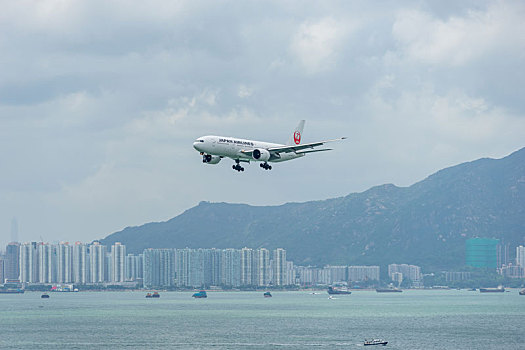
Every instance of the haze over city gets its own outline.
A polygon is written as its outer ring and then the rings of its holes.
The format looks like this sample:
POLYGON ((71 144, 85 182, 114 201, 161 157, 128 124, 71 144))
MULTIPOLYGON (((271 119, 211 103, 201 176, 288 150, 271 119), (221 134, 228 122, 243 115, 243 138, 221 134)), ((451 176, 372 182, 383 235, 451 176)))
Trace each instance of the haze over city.
POLYGON ((19 241, 93 241, 128 226, 169 219, 202 201, 272 205, 342 196, 385 183, 408 186, 445 167, 484 157, 502 158, 525 145, 525 102, 523 98, 525 41, 525 3, 500 1, 361 3, 339 2, 235 2, 155 1, 127 6, 119 2, 1 1, 0 29, 0 150, 0 247, 9 241, 13 217, 17 219, 19 241), (303 142, 347 136, 347 140, 332 146, 335 150, 277 165, 268 173, 252 163, 242 174, 232 171, 229 159, 217 165, 204 165, 191 143, 198 137, 209 133, 284 143, 300 119, 306 119, 303 142))

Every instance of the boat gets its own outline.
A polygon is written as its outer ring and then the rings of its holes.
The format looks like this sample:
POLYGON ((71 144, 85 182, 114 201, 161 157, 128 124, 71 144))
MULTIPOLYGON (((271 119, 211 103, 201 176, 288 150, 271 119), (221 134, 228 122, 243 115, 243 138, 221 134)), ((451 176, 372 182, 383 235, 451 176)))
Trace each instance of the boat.
POLYGON ((496 287, 498 288, 481 288, 478 290, 482 293, 490 293, 501 292, 505 292, 505 288, 501 286, 496 287))
POLYGON ((337 289, 333 287, 329 286, 327 292, 329 293, 327 294, 334 295, 351 294, 351 291, 350 291, 346 289, 337 289))
POLYGON ((45 293, 41 295, 41 298, 46 299, 51 297, 46 293, 45 293))
POLYGON ((477 291, 477 289, 475 288, 472 288, 468 289, 468 291, 477 291))
POLYGON ((198 292, 193 294, 192 297, 195 298, 207 298, 207 295, 206 291, 202 290, 198 292))
POLYGON ((388 288, 376 288, 376 292, 381 293, 401 292, 402 292, 402 290, 397 288, 390 287, 388 288))
POLYGON ((267 298, 273 297, 272 296, 272 294, 268 291, 264 293, 264 297, 267 298))
POLYGON ((525 288, 519 291, 519 295, 525 295, 525 288))
POLYGON ((152 298, 152 294, 151 293, 147 293, 145 297, 148 298, 152 298))
POLYGON ((154 292, 151 297, 154 298, 160 298, 160 294, 158 292, 154 292))
POLYGON ((389 341, 387 341, 380 339, 373 339, 371 340, 365 340, 363 345, 365 346, 372 345, 381 345, 386 346, 388 342, 389 341))
POLYGON ((0 288, 0 294, 22 294, 25 292, 24 289, 14 288, 0 288))

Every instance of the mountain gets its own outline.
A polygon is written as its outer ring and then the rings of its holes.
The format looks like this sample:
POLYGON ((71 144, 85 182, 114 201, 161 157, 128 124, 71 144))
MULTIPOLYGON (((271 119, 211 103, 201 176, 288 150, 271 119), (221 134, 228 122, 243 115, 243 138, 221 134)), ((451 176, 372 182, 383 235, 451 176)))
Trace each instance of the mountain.
POLYGON ((287 249, 287 258, 300 265, 349 264, 371 264, 384 266, 390 263, 406 263, 422 266, 426 271, 462 267, 465 260, 465 240, 474 237, 495 237, 514 246, 525 243, 525 147, 502 159, 485 158, 444 169, 409 187, 399 187, 389 184, 374 187, 364 192, 327 200, 285 204, 278 206, 252 206, 241 204, 213 203, 203 202, 168 221, 127 228, 100 241, 108 246, 118 241, 126 245, 129 252, 138 253, 147 248, 185 248, 221 248, 264 247, 270 249, 281 247, 287 249))

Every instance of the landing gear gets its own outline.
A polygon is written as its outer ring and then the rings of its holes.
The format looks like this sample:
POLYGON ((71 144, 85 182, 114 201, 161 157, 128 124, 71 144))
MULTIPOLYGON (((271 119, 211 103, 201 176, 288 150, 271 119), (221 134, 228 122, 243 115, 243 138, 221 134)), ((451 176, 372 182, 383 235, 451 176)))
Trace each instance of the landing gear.
POLYGON ((270 170, 272 169, 272 165, 271 167, 266 161, 265 163, 261 163, 260 166, 262 168, 266 170, 270 170))
POLYGON ((240 162, 239 160, 235 160, 236 164, 232 166, 232 169, 237 170, 239 172, 244 171, 244 168, 239 164, 240 162))

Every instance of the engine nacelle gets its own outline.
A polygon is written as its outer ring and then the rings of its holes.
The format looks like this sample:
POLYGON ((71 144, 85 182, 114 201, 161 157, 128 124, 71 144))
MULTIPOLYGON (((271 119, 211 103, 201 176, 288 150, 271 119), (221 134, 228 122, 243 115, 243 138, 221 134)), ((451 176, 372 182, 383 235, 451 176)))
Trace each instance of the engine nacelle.
POLYGON ((265 149, 254 149, 252 153, 252 156, 254 160, 259 161, 267 161, 270 159, 270 155, 271 156, 269 151, 265 149))
POLYGON ((203 163, 210 164, 217 164, 221 161, 221 157, 219 156, 215 156, 206 154, 204 155, 203 156, 203 163))

